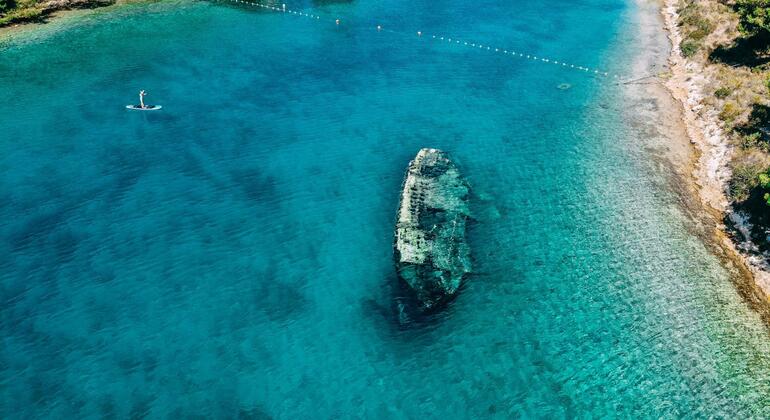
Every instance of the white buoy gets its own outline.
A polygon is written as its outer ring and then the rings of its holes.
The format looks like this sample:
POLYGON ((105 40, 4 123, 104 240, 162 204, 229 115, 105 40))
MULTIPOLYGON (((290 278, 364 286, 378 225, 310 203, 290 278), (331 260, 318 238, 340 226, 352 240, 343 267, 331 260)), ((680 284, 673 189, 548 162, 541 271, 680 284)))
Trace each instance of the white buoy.
POLYGON ((286 9, 286 4, 282 4, 282 9, 285 13, 286 9))
POLYGON ((381 31, 382 29, 381 25, 377 25, 377 31, 381 31))

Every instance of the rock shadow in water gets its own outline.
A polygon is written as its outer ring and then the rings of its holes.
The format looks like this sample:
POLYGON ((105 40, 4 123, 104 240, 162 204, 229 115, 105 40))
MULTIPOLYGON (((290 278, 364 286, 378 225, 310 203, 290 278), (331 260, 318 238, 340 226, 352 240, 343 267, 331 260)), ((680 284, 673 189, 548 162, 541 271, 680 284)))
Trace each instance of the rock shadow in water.
MULTIPOLYGON (((267 203, 277 201, 276 198, 279 194, 276 178, 265 173, 260 168, 245 168, 233 170, 229 172, 232 182, 242 190, 246 198, 251 201, 267 203)), ((277 203, 272 204, 277 206, 277 203)))
MULTIPOLYGON (((447 317, 451 315, 453 302, 457 299, 457 295, 430 309, 426 309, 417 298, 413 291, 394 273, 386 278, 381 290, 376 297, 365 298, 362 302, 364 316, 371 319, 379 327, 385 326, 391 336, 413 337, 412 333, 422 333, 430 331, 437 326, 447 317)), ((465 286, 461 286, 460 293, 465 286)))
POLYGON ((302 282, 289 282, 282 280, 277 264, 269 264, 260 277, 254 281, 258 282, 252 290, 254 306, 260 311, 271 321, 279 323, 285 323, 290 320, 299 316, 306 308, 308 304, 308 298, 301 292, 302 282))
MULTIPOLYGON (((52 235, 60 226, 64 225, 69 218, 75 206, 63 205, 55 208, 41 211, 36 214, 29 216, 13 230, 7 238, 11 251, 17 252, 33 246, 43 246, 46 239, 52 235)), ((64 252, 70 255, 74 252, 64 252)))

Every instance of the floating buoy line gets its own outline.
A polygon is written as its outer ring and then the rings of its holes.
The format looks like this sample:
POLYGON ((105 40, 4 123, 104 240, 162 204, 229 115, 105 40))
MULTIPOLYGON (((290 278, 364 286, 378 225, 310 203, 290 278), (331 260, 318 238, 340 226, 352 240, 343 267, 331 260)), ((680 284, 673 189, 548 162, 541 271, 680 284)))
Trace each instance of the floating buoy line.
MULTIPOLYGON (((384 29, 382 25, 377 25, 371 29, 380 32, 386 32, 408 36, 413 36, 418 39, 424 39, 440 43, 455 45, 507 56, 555 66, 565 69, 576 71, 603 78, 621 79, 620 75, 599 69, 575 64, 511 49, 502 48, 439 34, 432 34, 419 30, 407 33, 390 29, 384 29)), ((226 2, 264 9, 264 10, 307 18, 319 22, 328 22, 338 26, 344 25, 344 20, 338 17, 327 17, 301 10, 288 9, 285 4, 277 5, 243 0, 219 0, 226 2)))

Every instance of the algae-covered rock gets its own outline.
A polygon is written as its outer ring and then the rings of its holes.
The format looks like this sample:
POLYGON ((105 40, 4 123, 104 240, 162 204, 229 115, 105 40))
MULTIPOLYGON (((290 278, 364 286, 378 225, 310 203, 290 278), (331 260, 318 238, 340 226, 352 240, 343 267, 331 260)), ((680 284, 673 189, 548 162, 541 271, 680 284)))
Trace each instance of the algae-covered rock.
POLYGON ((464 278, 471 270, 469 248, 466 241, 466 225, 469 215, 468 205, 469 187, 445 152, 435 149, 422 149, 408 167, 402 190, 395 233, 394 255, 399 276, 416 294, 417 298, 425 308, 430 309, 451 297, 457 292, 464 278))

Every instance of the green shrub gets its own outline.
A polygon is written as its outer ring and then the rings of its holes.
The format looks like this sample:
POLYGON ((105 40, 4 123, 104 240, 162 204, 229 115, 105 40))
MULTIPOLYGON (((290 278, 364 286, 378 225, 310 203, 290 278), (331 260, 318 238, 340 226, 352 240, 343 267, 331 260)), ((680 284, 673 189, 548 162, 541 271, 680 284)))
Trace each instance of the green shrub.
POLYGON ((754 133, 747 135, 741 137, 741 146, 745 149, 756 147, 761 137, 761 132, 754 132, 754 133))
POLYGON ((746 36, 758 36, 766 40, 770 37, 770 0, 736 0, 735 7, 738 12, 739 18, 739 30, 746 36))
POLYGON ((680 47, 683 56, 688 58, 693 56, 700 48, 700 44, 694 40, 688 39, 684 39, 680 45, 680 47))
POLYGON ((752 105, 751 111, 749 114, 746 126, 755 129, 764 129, 770 126, 770 108, 766 105, 760 103, 756 103, 752 105))
MULTIPOLYGON (((767 190, 770 186, 770 176, 766 170, 765 172, 758 174, 758 180, 759 184, 763 189, 767 190)), ((766 204, 770 206, 770 193, 766 192, 763 196, 764 201, 765 199, 766 204)))
POLYGON ((751 190, 758 186, 760 183, 759 175, 766 170, 759 164, 755 162, 738 162, 733 165, 733 174, 730 180, 730 193, 731 197, 738 201, 744 201, 749 197, 751 190))
POLYGON ((762 188, 770 188, 770 176, 767 171, 766 172, 760 173, 758 176, 758 181, 762 188))
POLYGON ((683 56, 687 57, 691 57, 702 48, 704 39, 715 30, 715 25, 704 16, 697 2, 693 1, 687 3, 679 10, 680 20, 680 24, 683 28, 684 38, 680 45, 683 56))
POLYGON ((732 93, 732 89, 727 87, 720 87, 714 92, 714 96, 720 99, 722 99, 726 98, 732 93))
POLYGON ((736 102, 732 101, 728 101, 723 107, 722 111, 719 114, 719 118, 723 121, 727 123, 731 123, 739 116, 741 112, 740 108, 736 102))
POLYGON ((700 10, 696 2, 691 1, 677 11, 680 17, 680 22, 685 25, 693 26, 697 26, 697 22, 702 19, 701 15, 700 10))
POLYGON ((16 6, 15 0, 0 0, 0 13, 3 13, 10 10, 14 9, 16 6))
POLYGON ((689 33, 688 38, 699 41, 705 38, 714 30, 714 26, 709 22, 704 20, 700 22, 700 23, 693 31, 689 33))
POLYGON ((710 34, 715 28, 714 24, 704 16, 700 8, 696 2, 691 2, 679 11, 681 23, 686 26, 687 34, 687 38, 696 41, 700 41, 710 34))
POLYGON ((0 17, 0 26, 20 22, 24 22, 40 20, 43 15, 43 9, 36 7, 31 7, 27 8, 13 10, 8 13, 4 16, 0 17))

